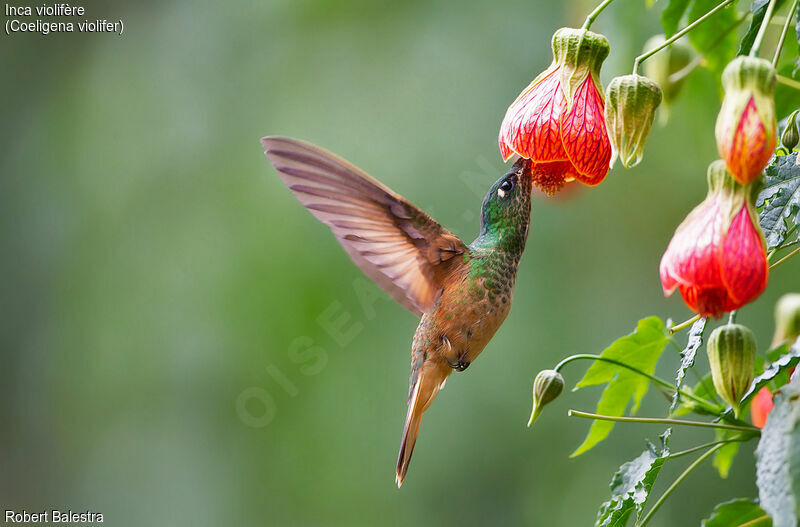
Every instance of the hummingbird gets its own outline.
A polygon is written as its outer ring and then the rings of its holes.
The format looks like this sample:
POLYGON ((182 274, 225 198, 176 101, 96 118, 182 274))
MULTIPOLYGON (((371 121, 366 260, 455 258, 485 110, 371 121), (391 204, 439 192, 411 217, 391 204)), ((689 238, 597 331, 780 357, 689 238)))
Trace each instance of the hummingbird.
POLYGON ((480 233, 469 246, 410 202, 344 159, 309 143, 285 137, 265 137, 261 141, 267 157, 296 198, 320 221, 328 225, 348 255, 361 270, 398 302, 420 318, 412 343, 408 404, 396 469, 396 483, 400 488, 407 473, 419 430, 422 414, 431 404, 453 371, 463 372, 479 355, 503 322, 510 310, 518 265, 526 243, 530 221, 532 180, 529 160, 521 158, 491 186, 482 203, 480 233))

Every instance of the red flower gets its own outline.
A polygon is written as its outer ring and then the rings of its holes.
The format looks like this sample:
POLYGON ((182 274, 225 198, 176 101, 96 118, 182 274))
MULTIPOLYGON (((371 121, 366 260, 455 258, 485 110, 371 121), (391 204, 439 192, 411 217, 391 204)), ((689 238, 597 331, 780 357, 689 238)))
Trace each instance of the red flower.
POLYGON ((753 398, 751 402, 751 418, 753 425, 759 428, 763 428, 766 423, 767 417, 773 408, 773 399, 772 393, 768 387, 762 387, 759 391, 753 398))
POLYGON ((741 56, 730 63, 723 73, 722 81, 726 92, 720 112, 717 119, 715 131, 719 153, 726 163, 729 171, 738 182, 747 184, 757 180, 774 152, 776 139, 776 125, 774 95, 776 83, 776 73, 770 62, 763 59, 741 56))
POLYGON ((689 308, 702 316, 715 316, 739 308, 757 298, 767 285, 768 269, 764 239, 751 203, 750 188, 739 185, 728 175, 723 162, 717 161, 709 167, 709 193, 706 199, 692 211, 677 229, 661 261, 660 276, 665 295, 670 296, 677 287, 689 308))
POLYGON ((599 76, 600 66, 609 53, 608 41, 601 35, 584 30, 562 28, 555 33, 552 41, 554 62, 527 87, 509 107, 501 125, 498 141, 503 159, 507 160, 516 155, 532 160, 532 180, 549 194, 560 189, 565 182, 575 179, 586 185, 597 185, 604 179, 609 169, 611 149, 604 118, 604 101, 599 76))

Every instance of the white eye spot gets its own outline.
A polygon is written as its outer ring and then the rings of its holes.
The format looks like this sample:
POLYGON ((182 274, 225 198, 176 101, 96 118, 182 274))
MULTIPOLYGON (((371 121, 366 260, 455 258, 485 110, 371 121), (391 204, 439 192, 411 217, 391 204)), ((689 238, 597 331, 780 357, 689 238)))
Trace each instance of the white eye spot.
POLYGON ((497 194, 498 192, 499 197, 502 198, 505 196, 505 191, 501 190, 503 189, 498 189, 497 194))

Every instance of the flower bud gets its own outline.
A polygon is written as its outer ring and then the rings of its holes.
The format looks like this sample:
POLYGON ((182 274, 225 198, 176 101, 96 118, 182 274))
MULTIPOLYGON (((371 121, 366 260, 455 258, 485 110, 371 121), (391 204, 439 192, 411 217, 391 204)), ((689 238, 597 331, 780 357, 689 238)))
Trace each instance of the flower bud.
POLYGON ((655 112, 662 99, 662 92, 657 83, 646 77, 634 74, 613 78, 607 89, 606 96, 605 118, 612 149, 611 166, 618 156, 622 164, 627 168, 635 166, 641 161, 643 148, 654 118, 655 112))
POLYGON ((795 110, 787 119, 785 127, 780 139, 781 146, 786 150, 786 153, 791 153, 800 141, 800 135, 797 128, 796 117, 799 110, 795 110))
POLYGON ((777 73, 769 61, 753 57, 739 56, 727 65, 723 73, 722 78, 725 95, 716 123, 715 132, 718 149, 734 179, 745 185, 759 178, 772 155, 775 147, 776 125, 774 96, 777 80, 777 73))
POLYGON ((554 370, 543 370, 535 377, 533 388, 533 407, 528 426, 530 427, 540 414, 544 406, 554 400, 562 392, 564 385, 564 380, 560 373, 554 370))
POLYGON ((792 343, 797 340, 800 335, 800 293, 789 293, 782 296, 777 303, 775 309, 775 318, 776 326, 772 346, 775 347, 785 342, 792 343))
POLYGON ((714 330, 710 336, 707 345, 707 352, 714 386, 720 397, 732 406, 736 415, 739 414, 741 398, 748 390, 753 380, 754 374, 754 362, 756 350, 756 342, 753 332, 744 326, 737 324, 727 324, 714 330))

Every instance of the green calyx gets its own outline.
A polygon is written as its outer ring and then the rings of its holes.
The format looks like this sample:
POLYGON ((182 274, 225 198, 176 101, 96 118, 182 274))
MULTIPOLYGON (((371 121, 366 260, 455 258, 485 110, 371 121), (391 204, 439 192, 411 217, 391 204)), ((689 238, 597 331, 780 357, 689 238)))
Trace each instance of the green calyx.
POLYGON ((770 62, 764 59, 746 56, 739 56, 728 64, 722 74, 722 83, 726 92, 739 90, 756 91, 768 97, 773 97, 777 83, 777 72, 770 62))
POLYGON ((564 385, 564 380, 560 373, 555 370, 543 370, 535 377, 533 388, 533 409, 528 424, 529 428, 539 416, 544 406, 552 401, 559 396, 563 389, 564 385))
POLYGON ((708 166, 707 178, 709 190, 707 199, 717 200, 731 221, 744 205, 750 209, 751 218, 757 217, 753 204, 760 188, 758 184, 743 185, 735 180, 728 170, 724 160, 716 160, 708 166))
POLYGON ((618 156, 625 168, 630 168, 641 162, 644 145, 654 119, 655 112, 662 100, 662 91, 656 82, 646 77, 634 74, 614 78, 608 86, 606 94, 605 119, 610 141, 612 146, 611 165, 618 156))
POLYGON ((712 380, 717 393, 734 409, 735 415, 739 415, 741 398, 748 391, 754 376, 754 363, 756 351, 756 342, 753 333, 747 327, 737 324, 727 324, 714 330, 710 336, 707 345, 707 352, 712 375, 712 380))
POLYGON ((610 52, 610 47, 607 39, 601 35, 584 29, 562 28, 555 32, 552 39, 552 47, 554 58, 554 64, 560 67, 561 83, 570 106, 577 89, 590 74, 598 90, 602 93, 599 77, 601 65, 610 52))

